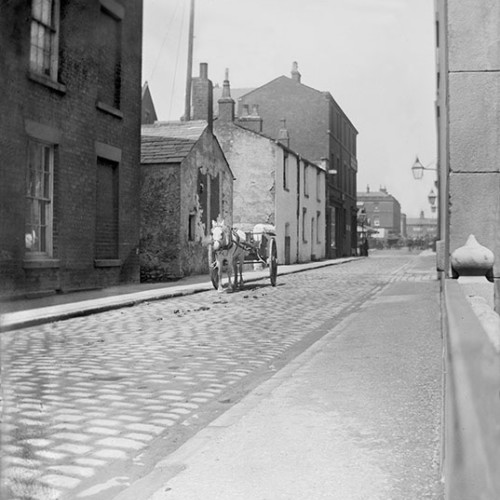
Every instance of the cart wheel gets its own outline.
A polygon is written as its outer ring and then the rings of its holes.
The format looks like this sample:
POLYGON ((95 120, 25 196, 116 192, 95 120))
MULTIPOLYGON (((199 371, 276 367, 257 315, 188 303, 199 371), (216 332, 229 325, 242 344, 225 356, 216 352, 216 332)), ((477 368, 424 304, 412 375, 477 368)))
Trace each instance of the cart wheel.
POLYGON ((269 243, 268 261, 270 278, 271 284, 272 286, 276 286, 277 280, 277 271, 278 267, 277 256, 277 250, 275 238, 270 238, 269 243))
POLYGON ((216 290, 218 289, 219 281, 219 279, 218 266, 216 265, 211 268, 210 275, 213 286, 216 290))

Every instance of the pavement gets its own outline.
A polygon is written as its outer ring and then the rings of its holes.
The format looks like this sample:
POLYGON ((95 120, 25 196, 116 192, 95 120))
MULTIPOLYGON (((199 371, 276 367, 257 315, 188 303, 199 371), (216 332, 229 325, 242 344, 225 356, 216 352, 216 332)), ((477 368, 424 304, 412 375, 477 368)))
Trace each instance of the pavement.
POLYGON ((443 486, 441 478, 442 346, 439 305, 439 284, 428 260, 417 260, 411 270, 400 276, 286 366, 159 463, 153 471, 117 496, 113 500, 147 499, 152 500, 294 500, 323 499, 336 500, 443 499, 443 486))
MULTIPOLYGON (((0 302, 0 331, 6 331, 75 317, 82 316, 119 308, 132 306, 142 302, 159 300, 188 295, 214 289, 208 274, 188 277, 175 281, 165 283, 145 284, 132 284, 116 286, 103 289, 80 291, 50 295, 43 297, 20 299, 0 302)), ((278 276, 295 273, 332 265, 337 265, 357 259, 360 257, 350 257, 297 264, 278 266, 278 276)), ((269 278, 269 269, 245 271, 243 275, 245 282, 253 282, 269 278)), ((223 283, 227 285, 227 278, 223 278, 223 283)))

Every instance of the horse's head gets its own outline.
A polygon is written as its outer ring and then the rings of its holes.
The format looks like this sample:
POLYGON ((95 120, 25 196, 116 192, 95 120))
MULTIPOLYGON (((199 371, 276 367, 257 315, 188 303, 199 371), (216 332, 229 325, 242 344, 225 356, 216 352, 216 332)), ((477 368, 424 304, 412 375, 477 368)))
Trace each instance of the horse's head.
POLYGON ((213 221, 211 230, 212 238, 213 249, 216 251, 220 250, 228 246, 229 242, 229 232, 227 226, 225 226, 224 221, 216 221, 218 222, 213 221))

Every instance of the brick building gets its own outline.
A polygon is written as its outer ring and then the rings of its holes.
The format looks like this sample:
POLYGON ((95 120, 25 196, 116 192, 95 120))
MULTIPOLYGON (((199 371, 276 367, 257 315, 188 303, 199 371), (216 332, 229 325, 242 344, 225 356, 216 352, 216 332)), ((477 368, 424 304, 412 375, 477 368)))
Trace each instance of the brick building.
POLYGON ((237 116, 241 125, 260 132, 276 140, 284 118, 290 135, 290 148, 313 163, 325 165, 327 174, 325 207, 326 223, 325 253, 328 258, 350 255, 356 251, 356 186, 357 168, 356 150, 357 130, 330 93, 316 90, 303 84, 295 62, 292 69, 291 78, 281 76, 241 96, 238 100, 237 116))
POLYGON ((246 231, 251 231, 256 224, 271 224, 275 227, 279 262, 287 264, 325 258, 325 172, 323 168, 305 159, 289 148, 289 135, 283 123, 276 140, 242 126, 240 120, 235 121, 235 102, 231 96, 227 74, 224 83, 224 91, 218 102, 218 117, 214 123, 214 130, 235 176, 233 211, 233 225, 246 231))
POLYGON ((357 195, 358 204, 362 205, 368 218, 371 228, 378 231, 378 233, 374 233, 374 237, 384 240, 399 238, 401 234, 401 209, 399 201, 393 196, 387 192, 386 188, 382 187, 377 191, 371 191, 368 185, 366 192, 358 192, 357 195))
POLYGON ((3 3, 0 18, 0 41, 2 48, 0 89, 5 97, 0 103, 0 138, 1 164, 0 195, 1 218, 0 241, 0 294, 4 296, 99 287, 138 280, 139 202, 140 107, 141 99, 142 1, 122 0, 34 0, 3 3))
POLYGON ((163 281, 184 276, 209 272, 208 240, 210 236, 211 222, 221 216, 228 224, 232 225, 233 176, 222 150, 207 121, 196 120, 185 122, 157 122, 152 125, 142 125, 141 165, 141 235, 140 256, 142 281, 163 281))

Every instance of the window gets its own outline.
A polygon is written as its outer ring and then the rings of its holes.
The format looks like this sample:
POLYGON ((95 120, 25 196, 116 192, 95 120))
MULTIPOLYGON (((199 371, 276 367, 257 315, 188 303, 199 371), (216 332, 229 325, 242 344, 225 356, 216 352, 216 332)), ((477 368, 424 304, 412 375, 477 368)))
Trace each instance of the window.
POLYGON ((33 72, 47 77, 55 81, 57 80, 58 64, 58 46, 59 4, 58 0, 32 0, 31 34, 30 43, 30 68, 33 72))
POLYGON ((320 171, 321 170, 317 169, 316 174, 316 195, 317 201, 321 201, 322 197, 321 196, 321 180, 320 171))
POLYGON ((195 240, 196 230, 196 214, 192 212, 189 216, 188 229, 188 239, 189 241, 193 241, 195 240))
POLYGON ((54 160, 54 146, 44 143, 31 140, 29 144, 26 191, 25 245, 26 257, 52 257, 53 182, 54 160))
POLYGON ((309 196, 308 176, 309 171, 308 166, 308 165, 304 163, 303 174, 304 194, 305 196, 309 196))
MULTIPOLYGON (((99 39, 98 78, 98 98, 100 102, 113 108, 119 110, 121 102, 121 56, 122 30, 120 17, 121 13, 113 12, 103 5, 101 7, 98 28, 99 39)), ((111 2, 105 2, 107 6, 111 2)))
POLYGON ((96 225, 95 244, 95 259, 118 259, 119 215, 118 180, 118 163, 98 156, 97 163, 96 225))
POLYGON ((302 213, 302 241, 305 243, 307 243, 307 239, 306 237, 307 233, 306 232, 306 223, 307 209, 305 208, 303 208, 302 213))
POLYGON ((289 168, 288 153, 284 152, 283 161, 283 188, 286 190, 290 189, 289 188, 289 168))
POLYGON ((317 226, 316 231, 316 243, 321 243, 321 233, 320 235, 321 227, 320 220, 321 216, 321 212, 319 211, 317 211, 316 218, 316 222, 317 226))

